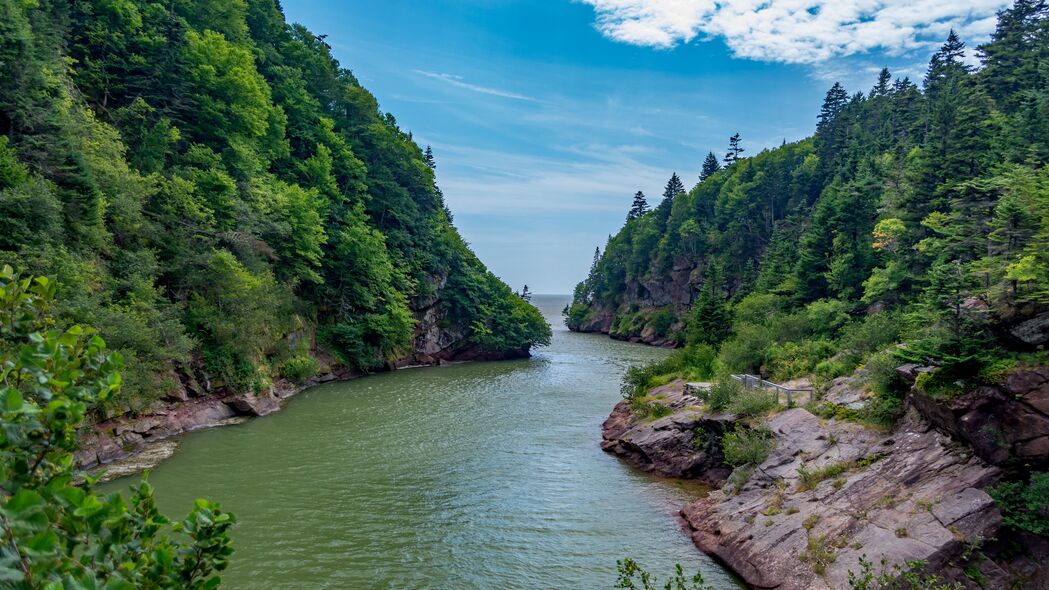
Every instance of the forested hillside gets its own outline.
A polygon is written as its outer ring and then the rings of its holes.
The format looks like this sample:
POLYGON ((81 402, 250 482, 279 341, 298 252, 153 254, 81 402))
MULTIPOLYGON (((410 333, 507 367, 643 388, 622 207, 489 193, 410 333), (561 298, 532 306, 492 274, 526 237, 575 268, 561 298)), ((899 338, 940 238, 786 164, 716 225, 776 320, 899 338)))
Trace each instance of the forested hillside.
POLYGON ((138 410, 184 383, 197 390, 261 391, 279 377, 301 381, 328 364, 365 372, 404 359, 429 363, 441 359, 518 357, 550 337, 541 315, 487 270, 458 235, 435 181, 435 163, 333 56, 323 37, 286 21, 276 0, 0 0, 0 261, 26 274, 52 276, 60 287, 55 321, 92 325, 125 360, 124 387, 107 412, 138 410))
POLYGON ((716 371, 755 372, 782 379, 811 374, 824 380, 851 372, 859 364, 891 369, 907 361, 941 367, 925 382, 930 391, 992 381, 1018 362, 1038 360, 1049 337, 1049 57, 1049 10, 1041 0, 1021 0, 1000 16, 992 41, 972 51, 953 33, 932 57, 921 85, 884 70, 871 90, 850 95, 839 83, 828 91, 813 137, 744 158, 736 135, 725 158, 707 156, 700 182, 687 193, 673 177, 661 202, 651 210, 639 194, 624 226, 596 257, 591 273, 578 287, 566 315, 572 329, 610 332, 613 336, 689 347, 661 370, 707 376, 716 371), (981 65, 970 65, 974 53, 981 65))

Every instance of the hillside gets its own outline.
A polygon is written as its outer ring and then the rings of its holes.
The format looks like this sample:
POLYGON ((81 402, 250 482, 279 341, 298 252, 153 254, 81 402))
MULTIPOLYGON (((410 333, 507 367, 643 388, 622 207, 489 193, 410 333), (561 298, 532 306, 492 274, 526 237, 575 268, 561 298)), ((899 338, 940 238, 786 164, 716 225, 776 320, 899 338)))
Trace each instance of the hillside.
POLYGON ((124 359, 124 388, 102 411, 108 415, 146 411, 157 398, 268 390, 281 379, 298 382, 335 369, 358 374, 400 364, 526 356, 532 346, 548 341, 549 330, 540 314, 486 269, 457 233, 435 180, 435 162, 332 55, 323 37, 286 21, 276 0, 207 0, 158 3, 141 0, 0 0, 0 262, 26 274, 52 277, 60 287, 57 322, 91 324, 124 359))
POLYGON ((606 332, 617 338, 688 347, 701 367, 788 379, 813 373, 825 380, 849 373, 871 355, 900 342, 907 345, 894 353, 899 360, 943 367, 933 380, 947 388, 958 379, 986 380, 1049 341, 1049 105, 1049 13, 1043 3, 1023 0, 1001 15, 993 40, 975 50, 982 66, 969 66, 969 51, 954 33, 932 57, 921 86, 883 70, 872 90, 851 95, 838 83, 827 93, 813 137, 746 157, 731 148, 723 166, 711 153, 699 183, 687 193, 674 175, 661 202, 649 211, 643 201, 632 209, 625 226, 607 242, 565 313, 574 330, 606 332))

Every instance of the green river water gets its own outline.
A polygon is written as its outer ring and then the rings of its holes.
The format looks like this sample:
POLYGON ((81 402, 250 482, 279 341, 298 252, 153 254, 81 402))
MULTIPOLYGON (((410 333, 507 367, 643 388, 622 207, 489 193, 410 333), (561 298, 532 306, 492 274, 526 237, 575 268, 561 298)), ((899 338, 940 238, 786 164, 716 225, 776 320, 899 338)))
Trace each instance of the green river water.
MULTIPOLYGON (((565 297, 537 296, 534 300, 554 327, 553 343, 527 360, 405 370, 316 387, 293 398, 282 412, 239 425, 187 434, 178 452, 150 475, 162 509, 170 516, 185 514, 196 496, 214 499, 237 516, 233 565, 223 576, 225 589, 385 588, 562 590, 613 587, 616 560, 630 555, 655 573, 665 574, 678 562, 690 573, 700 568, 714 588, 738 588, 730 575, 695 548, 677 523, 676 512, 697 490, 642 474, 599 450, 600 425, 619 398, 620 375, 631 365, 664 357, 667 351, 566 331, 559 316, 565 297)), ((127 479, 109 483, 109 490, 129 485, 127 479)))

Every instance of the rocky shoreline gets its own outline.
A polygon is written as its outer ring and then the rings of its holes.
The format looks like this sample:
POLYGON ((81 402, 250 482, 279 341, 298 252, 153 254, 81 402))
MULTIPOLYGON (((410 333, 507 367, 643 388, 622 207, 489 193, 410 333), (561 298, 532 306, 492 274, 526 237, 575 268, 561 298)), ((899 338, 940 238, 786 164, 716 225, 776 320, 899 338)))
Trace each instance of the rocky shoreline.
MULTIPOLYGON (((702 401, 686 393, 682 381, 655 389, 648 395, 672 407, 672 414, 654 420, 635 417, 627 401, 620 402, 603 425, 603 449, 646 471, 665 476, 703 480, 722 487, 684 507, 680 513, 696 546, 738 574, 750 587, 786 590, 849 588, 849 575, 862 572, 861 558, 872 563, 874 575, 921 560, 928 571, 969 588, 1049 588, 1049 542, 1039 537, 1003 538, 999 510, 986 490, 1018 461, 1043 465, 1048 453, 1038 452, 1049 433, 1049 412, 1044 405, 1049 393, 1049 369, 1038 367, 1011 375, 998 389, 965 395, 944 406, 912 390, 907 414, 892 431, 882 431, 847 421, 821 418, 804 408, 785 409, 755 423, 727 414, 705 413, 702 401), (761 465, 733 469, 725 464, 719 442, 726 431, 762 426, 769 428, 776 444, 761 465), (987 399, 1000 401, 991 408, 981 401, 987 399), (1017 540, 1028 550, 1016 554, 1017 540)), ((823 399, 841 407, 862 405, 867 397, 858 380, 839 379, 823 399)), ((902 367, 901 376, 913 379, 916 367, 902 367)))
MULTIPOLYGON (((321 384, 360 378, 368 374, 345 369, 335 369, 298 384, 283 380, 278 381, 267 391, 259 394, 249 393, 213 392, 194 397, 182 387, 176 396, 164 400, 142 414, 120 416, 93 424, 80 437, 79 450, 73 455, 80 468, 90 471, 106 470, 105 479, 111 479, 149 469, 171 456, 178 446, 171 439, 179 435, 199 430, 241 423, 252 418, 267 416, 282 409, 287 400, 301 392, 321 384)), ((418 355, 390 364, 385 371, 427 367, 448 366, 467 362, 520 359, 529 357, 527 350, 498 355, 466 355, 451 357, 455 360, 418 355)))

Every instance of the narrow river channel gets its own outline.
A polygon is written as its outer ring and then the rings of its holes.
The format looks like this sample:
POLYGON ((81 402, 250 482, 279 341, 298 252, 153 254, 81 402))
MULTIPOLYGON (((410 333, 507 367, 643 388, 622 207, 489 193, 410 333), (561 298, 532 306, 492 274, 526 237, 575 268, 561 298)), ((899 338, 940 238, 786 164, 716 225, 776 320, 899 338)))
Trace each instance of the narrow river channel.
MULTIPOLYGON (((696 550, 675 519, 676 510, 697 492, 677 482, 656 480, 599 451, 601 422, 619 399, 620 378, 626 367, 663 357, 667 351, 566 331, 559 316, 566 297, 537 296, 534 300, 554 327, 553 343, 528 360, 406 370, 317 387, 295 397, 281 413, 242 424, 187 435, 176 455, 150 475, 163 511, 172 516, 183 514, 196 496, 212 498, 237 515, 234 565, 223 575, 226 589, 390 588, 452 590, 552 590, 612 588, 616 560, 628 555, 662 576, 680 562, 691 573, 700 568, 714 588, 737 588, 728 573, 696 550)), ((109 484, 110 489, 130 484, 126 478, 109 484)))

